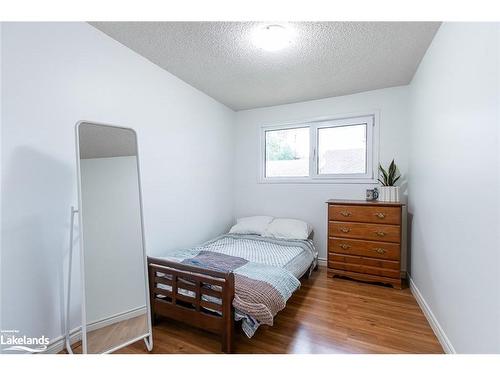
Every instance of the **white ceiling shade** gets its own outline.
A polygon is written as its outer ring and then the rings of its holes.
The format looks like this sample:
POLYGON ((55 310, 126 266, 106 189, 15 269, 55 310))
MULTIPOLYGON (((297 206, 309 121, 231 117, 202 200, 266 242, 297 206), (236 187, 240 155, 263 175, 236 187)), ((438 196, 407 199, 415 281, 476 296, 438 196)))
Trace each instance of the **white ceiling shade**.
POLYGON ((271 52, 278 51, 289 46, 292 42, 293 35, 293 31, 288 27, 281 25, 272 24, 260 27, 256 27, 253 32, 252 39, 254 44, 258 47, 271 52))
POLYGON ((92 25, 181 79, 235 110, 255 108, 349 94, 383 88, 409 84, 421 60, 440 25, 440 22, 292 22, 278 24, 293 33, 288 44, 280 50, 270 52, 254 44, 255 32, 275 23, 257 22, 91 22, 92 25))

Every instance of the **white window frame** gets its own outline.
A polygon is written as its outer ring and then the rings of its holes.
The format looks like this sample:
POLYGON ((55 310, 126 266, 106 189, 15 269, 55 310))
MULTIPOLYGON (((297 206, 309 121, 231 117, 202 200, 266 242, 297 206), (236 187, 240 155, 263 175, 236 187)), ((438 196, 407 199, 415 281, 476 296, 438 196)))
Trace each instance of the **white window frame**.
POLYGON ((379 150, 378 111, 374 111, 369 113, 331 116, 311 119, 289 123, 269 125, 262 126, 260 130, 260 134, 259 183, 265 183, 352 183, 377 184, 377 177, 379 157, 379 150), (318 129, 325 128, 357 125, 366 123, 367 127, 366 168, 366 173, 362 174, 318 174, 318 144, 319 140, 318 129), (266 132, 274 130, 283 130, 309 127, 310 133, 309 170, 309 176, 299 177, 268 177, 265 175, 266 167, 266 152, 265 148, 266 144, 266 132))

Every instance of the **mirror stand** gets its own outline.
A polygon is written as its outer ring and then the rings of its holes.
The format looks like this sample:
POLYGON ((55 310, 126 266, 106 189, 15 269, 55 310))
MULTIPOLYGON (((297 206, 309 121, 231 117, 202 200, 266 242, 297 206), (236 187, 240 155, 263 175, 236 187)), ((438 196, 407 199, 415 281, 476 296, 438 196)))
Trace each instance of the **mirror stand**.
POLYGON ((73 247, 74 219, 75 215, 79 211, 72 206, 71 205, 70 218, 70 225, 69 248, 68 274, 67 295, 66 303, 65 326, 65 346, 68 354, 74 354, 71 347, 70 336, 70 304, 71 290, 72 268, 73 247))
POLYGON ((147 349, 150 353, 153 349, 153 342, 152 335, 150 335, 146 337, 145 336, 144 341, 147 349))
MULTIPOLYGON (((79 211, 73 206, 71 206, 70 213, 70 224, 69 247, 68 273, 67 292, 66 304, 65 321, 65 329, 64 344, 68 355, 69 354, 74 354, 71 345, 70 318, 69 320, 70 313, 71 291, 72 269, 73 250, 74 234, 74 224, 75 216, 79 211)), ((143 338, 146 348, 150 353, 153 349, 153 342, 152 333, 143 338)))
POLYGON ((136 132, 131 128, 84 121, 80 121, 75 126, 78 199, 78 208, 71 207, 70 215, 69 258, 67 291, 65 311, 64 343, 67 353, 73 354, 71 343, 80 336, 82 353, 101 354, 113 352, 143 339, 148 351, 153 350, 152 326, 148 282, 138 143, 136 132), (81 289, 81 325, 72 332, 70 328, 71 296, 75 215, 78 219, 81 289))

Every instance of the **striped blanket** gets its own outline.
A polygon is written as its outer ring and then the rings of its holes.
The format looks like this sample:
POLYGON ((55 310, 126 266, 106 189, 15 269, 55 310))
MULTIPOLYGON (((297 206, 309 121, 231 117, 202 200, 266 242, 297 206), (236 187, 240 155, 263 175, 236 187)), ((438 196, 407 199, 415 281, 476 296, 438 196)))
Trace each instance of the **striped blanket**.
POLYGON ((171 251, 161 256, 161 258, 186 264, 224 272, 233 272, 235 276, 235 296, 233 302, 236 320, 242 320, 242 328, 248 337, 252 337, 259 326, 263 324, 272 326, 274 318, 279 311, 283 309, 294 291, 300 287, 300 277, 314 268, 317 261, 317 254, 311 240, 282 240, 250 235, 232 235, 226 234, 209 241, 198 247, 171 251))

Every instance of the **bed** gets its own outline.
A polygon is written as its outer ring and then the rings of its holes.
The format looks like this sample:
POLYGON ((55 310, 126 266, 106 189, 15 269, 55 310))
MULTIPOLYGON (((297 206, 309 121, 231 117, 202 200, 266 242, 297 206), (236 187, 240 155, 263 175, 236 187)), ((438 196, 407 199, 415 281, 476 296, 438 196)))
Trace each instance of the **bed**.
POLYGON ((152 318, 153 324, 160 315, 221 335, 221 351, 228 353, 233 352, 234 321, 240 321, 242 329, 251 338, 260 325, 273 325, 273 320, 277 313, 285 307, 287 301, 300 286, 300 278, 309 276, 312 271, 317 268, 317 252, 314 247, 311 238, 304 240, 269 238, 258 235, 225 234, 194 248, 170 251, 155 257, 148 257, 149 284, 152 318))

